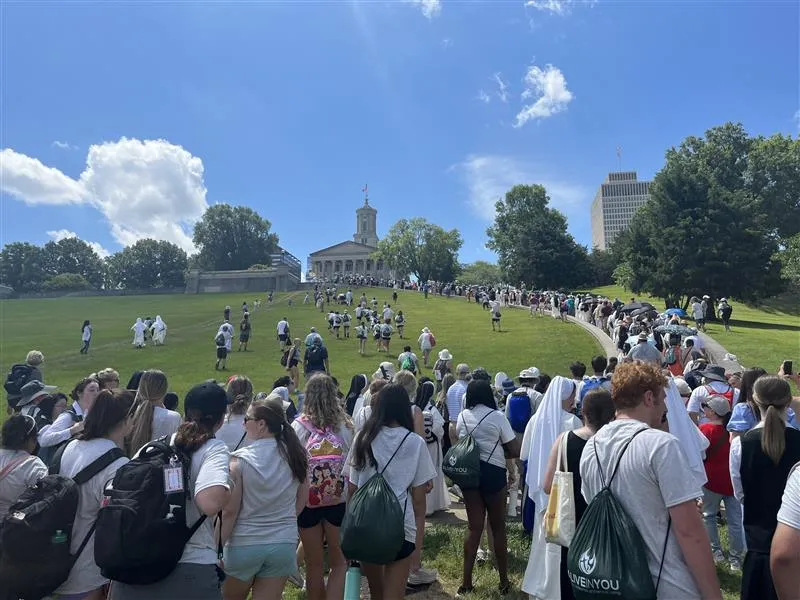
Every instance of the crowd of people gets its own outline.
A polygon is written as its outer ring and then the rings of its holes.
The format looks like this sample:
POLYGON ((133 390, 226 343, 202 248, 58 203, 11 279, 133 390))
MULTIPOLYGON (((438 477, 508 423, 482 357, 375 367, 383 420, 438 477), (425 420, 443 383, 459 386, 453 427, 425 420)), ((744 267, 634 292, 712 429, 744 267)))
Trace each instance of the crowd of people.
MULTIPOLYGON (((422 362, 407 342, 399 353, 389 343, 397 323, 396 295, 379 310, 377 301, 349 296, 342 304, 353 306, 359 348, 370 326, 384 357, 373 374, 354 375, 345 394, 331 374, 327 347, 315 327, 302 339, 292 337, 286 317, 275 328, 286 374, 261 391, 243 374, 197 384, 184 396, 181 414, 164 371, 135 372, 124 387, 113 367, 86 375, 66 397, 45 383, 42 352, 32 351, 7 380, 9 412, 0 443, 0 600, 18 600, 52 582, 45 594, 61 600, 197 599, 268 600, 280 598, 288 581, 304 587, 310 600, 343 598, 349 561, 348 530, 380 495, 364 492, 381 477, 401 514, 395 554, 377 565, 358 557, 374 600, 404 598, 407 586, 431 585, 439 574, 422 564, 426 519, 461 502, 467 514, 458 597, 477 597, 474 576, 476 562, 491 562, 499 575, 501 596, 511 591, 506 520, 519 514, 532 540, 521 591, 542 600, 588 596, 598 585, 615 585, 609 569, 633 567, 609 552, 608 528, 597 527, 597 515, 610 497, 621 506, 636 537, 648 584, 664 600, 722 598, 716 565, 742 574, 742 599, 795 599, 800 591, 800 439, 789 380, 800 381, 783 366, 774 376, 757 367, 730 374, 699 350, 658 327, 677 324, 648 310, 632 316, 617 306, 602 324, 608 330, 639 327, 636 344, 614 356, 592 356, 591 372, 578 360, 553 377, 530 365, 514 377, 461 363, 445 348, 430 365, 436 338, 427 326, 415 336, 422 362), (552 534, 553 500, 563 473, 571 473, 573 494, 557 496, 573 511, 574 528, 567 536, 552 534), (39 536, 19 534, 56 522, 49 514, 71 485, 75 495, 68 526, 39 536), (33 557, 54 556, 63 561, 65 543, 70 561, 62 575, 42 574, 33 557), (728 547, 720 543, 719 522, 728 524, 728 547)), ((229 311, 217 335, 217 368, 223 369, 233 334, 229 311)), ((468 296, 495 314, 513 301, 486 290, 468 296)), ((338 338, 348 308, 328 313, 329 334, 338 338)), ((561 318, 562 297, 543 293, 537 298, 561 318)), ((375 521, 375 536, 389 524, 375 521)), ((340 301, 335 289, 326 300, 340 301)))

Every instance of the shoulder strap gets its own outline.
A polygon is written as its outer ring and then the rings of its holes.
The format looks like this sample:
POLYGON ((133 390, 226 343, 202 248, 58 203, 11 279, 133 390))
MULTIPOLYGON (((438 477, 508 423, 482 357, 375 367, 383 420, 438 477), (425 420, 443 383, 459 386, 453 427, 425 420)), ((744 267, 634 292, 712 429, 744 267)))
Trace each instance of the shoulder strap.
POLYGON ((31 458, 31 455, 27 455, 10 462, 7 466, 0 471, 0 480, 4 479, 8 475, 13 471, 14 471, 16 467, 20 466, 30 458, 31 458))
POLYGON ((59 474, 60 470, 62 457, 66 447, 70 443, 67 441, 58 446, 53 456, 50 461, 48 470, 51 475, 59 474))
POLYGON ((378 472, 382 475, 399 451, 405 441, 409 436, 413 432, 409 431, 403 438, 395 451, 387 462, 385 466, 378 472))
POLYGON ((668 525, 665 537, 659 569, 656 585, 656 592, 657 592, 661 577, 665 558, 671 525, 671 515, 668 519, 668 525))
POLYGON ((603 474, 596 446, 595 449, 595 454, 602 485, 603 483, 603 488, 610 488, 611 484, 617 473, 622 459, 629 446, 635 437, 647 429, 649 427, 643 427, 634 433, 625 444, 621 451, 611 476, 607 483, 603 474))
POLYGON ((559 436, 558 443, 558 449, 557 454, 555 472, 561 472, 563 466, 563 471, 567 471, 566 448, 566 442, 565 440, 567 433, 563 433, 559 436))
POLYGON ((472 434, 485 419, 492 414, 493 411, 490 408, 490 410, 484 417, 480 419, 476 425, 468 434, 468 435, 472 435, 472 434))
POLYGON ((234 448, 234 451, 238 450, 241 445, 245 439, 246 435, 247 435, 245 431, 239 441, 234 448))
POLYGON ((87 482, 93 477, 102 471, 118 459, 125 457, 125 453, 120 448, 116 447, 109 450, 88 465, 74 476, 73 479, 77 485, 81 485, 87 482))
POLYGON ((706 457, 704 460, 704 462, 709 460, 715 453, 714 451, 718 449, 724 443, 727 438, 728 440, 728 435, 727 431, 724 431, 722 436, 720 436, 714 444, 710 447, 706 453, 706 457))

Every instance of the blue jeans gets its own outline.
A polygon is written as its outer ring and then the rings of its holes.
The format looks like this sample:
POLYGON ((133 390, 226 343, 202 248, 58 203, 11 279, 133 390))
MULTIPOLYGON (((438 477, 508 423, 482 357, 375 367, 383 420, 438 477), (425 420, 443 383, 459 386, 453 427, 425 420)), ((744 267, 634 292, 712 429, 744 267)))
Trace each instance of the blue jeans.
POLYGON ((721 500, 725 504, 729 543, 730 547, 729 558, 742 560, 745 552, 745 543, 742 516, 742 504, 733 496, 726 496, 711 491, 703 487, 703 519, 711 544, 712 552, 718 552, 722 550, 719 538, 716 516, 719 510, 721 500))

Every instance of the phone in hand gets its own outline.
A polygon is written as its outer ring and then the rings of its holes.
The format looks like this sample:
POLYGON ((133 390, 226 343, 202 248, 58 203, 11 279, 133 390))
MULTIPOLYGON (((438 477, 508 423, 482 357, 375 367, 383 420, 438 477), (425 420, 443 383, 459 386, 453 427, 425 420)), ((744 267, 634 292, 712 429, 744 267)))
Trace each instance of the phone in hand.
POLYGON ((784 375, 792 375, 793 373, 793 362, 790 360, 784 360, 782 366, 782 371, 784 375))

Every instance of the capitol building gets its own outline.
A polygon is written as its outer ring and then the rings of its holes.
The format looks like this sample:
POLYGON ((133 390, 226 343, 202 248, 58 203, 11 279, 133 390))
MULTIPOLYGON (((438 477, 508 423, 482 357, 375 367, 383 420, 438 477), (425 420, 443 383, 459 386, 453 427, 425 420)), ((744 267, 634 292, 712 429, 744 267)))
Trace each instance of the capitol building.
POLYGON ((377 210, 369 204, 368 198, 365 197, 364 205, 356 210, 356 231, 352 239, 315 251, 309 255, 307 263, 308 279, 326 280, 354 276, 372 277, 378 280, 383 279, 391 279, 394 275, 384 264, 382 260, 375 260, 372 256, 378 245, 377 226, 377 210))

